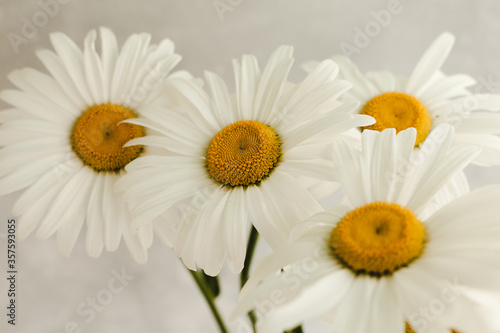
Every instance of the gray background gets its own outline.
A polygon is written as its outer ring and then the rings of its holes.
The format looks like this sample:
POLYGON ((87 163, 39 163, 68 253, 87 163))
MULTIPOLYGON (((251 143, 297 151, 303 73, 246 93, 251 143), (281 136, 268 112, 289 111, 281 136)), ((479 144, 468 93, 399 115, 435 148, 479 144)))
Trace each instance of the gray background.
MULTIPOLYGON (((217 72, 232 84, 231 59, 245 53, 254 53, 263 62, 279 44, 295 45, 296 62, 291 77, 296 81, 304 76, 298 64, 311 59, 321 60, 341 51, 339 45, 344 42, 352 45, 356 27, 362 29, 374 19, 372 12, 386 9, 390 1, 276 0, 220 0, 233 8, 219 16, 212 0, 165 0, 161 1, 105 0, 74 0, 59 6, 58 13, 49 19, 27 43, 20 46, 16 54, 6 35, 11 32, 21 35, 25 19, 31 21, 42 8, 38 0, 0 0, 0 89, 12 87, 5 77, 12 70, 27 66, 43 69, 33 52, 38 49, 49 47, 48 34, 54 31, 63 31, 81 45, 87 31, 104 25, 113 29, 122 43, 130 33, 151 32, 155 43, 166 37, 173 39, 183 60, 178 68, 186 68, 199 77, 205 69, 217 72)), ((182 266, 169 249, 157 242, 152 246, 148 263, 140 266, 132 260, 123 244, 116 253, 105 253, 97 260, 86 257, 82 236, 69 260, 58 255, 54 238, 42 242, 32 236, 18 245, 18 292, 17 327, 6 326, 5 310, 0 310, 0 332, 64 333, 66 324, 74 321, 83 332, 217 332, 205 304, 182 266), (106 288, 114 270, 121 271, 123 267, 134 278, 123 291, 113 296, 112 301, 88 323, 75 312, 78 305, 106 288)), ((500 2, 483 0, 412 1, 400 0, 401 13, 391 16, 391 20, 359 53, 352 56, 362 70, 387 69, 402 75, 409 75, 415 63, 432 40, 445 30, 455 33, 457 41, 453 52, 443 68, 446 73, 467 73, 478 79, 500 82, 500 2)), ((237 278, 224 269, 222 273, 223 293, 219 301, 225 317, 229 314, 237 296, 237 278)), ((473 188, 492 183, 500 183, 500 169, 496 167, 484 168, 470 167, 466 170, 473 188)), ((6 235, 6 224, 13 203, 19 193, 0 198, 0 237, 6 235)), ((0 307, 6 309, 6 281, 4 277, 6 256, 5 239, 0 238, 0 307)), ((310 332, 328 332, 327 327, 317 320, 307 324, 310 332)), ((257 256, 262 256, 269 250, 262 243, 257 256)))

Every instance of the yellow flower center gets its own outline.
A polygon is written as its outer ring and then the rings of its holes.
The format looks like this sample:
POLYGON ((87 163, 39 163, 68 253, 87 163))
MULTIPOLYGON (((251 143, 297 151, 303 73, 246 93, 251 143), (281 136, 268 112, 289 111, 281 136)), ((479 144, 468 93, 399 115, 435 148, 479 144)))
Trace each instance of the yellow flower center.
POLYGON ((267 177, 279 161, 281 154, 280 141, 278 136, 272 128, 260 122, 251 120, 241 121, 230 124, 220 131, 210 142, 206 156, 207 169, 211 177, 224 185, 233 186, 247 186, 257 184, 267 177))
MULTIPOLYGON (((406 327, 405 333, 416 333, 408 323, 405 323, 405 329, 406 327)), ((459 333, 459 332, 453 329, 450 329, 450 332, 453 333, 459 333)))
POLYGON ((123 168, 130 162, 139 156, 143 150, 143 146, 123 147, 125 143, 132 139, 144 136, 144 130, 141 126, 125 123, 119 124, 123 120, 136 117, 135 113, 131 110, 121 105, 109 104, 102 104, 93 106, 83 112, 74 124, 71 136, 71 142, 72 148, 77 155, 84 163, 98 172, 103 171, 117 171, 123 168))
POLYGON ((416 147, 425 140, 431 129, 432 119, 425 105, 416 98, 407 94, 395 92, 389 92, 377 96, 373 98, 365 104, 361 111, 362 114, 370 115, 377 120, 375 124, 363 128, 366 129, 381 131, 388 128, 395 128, 397 133, 408 128, 413 127, 417 130, 417 135, 415 145, 416 147))
POLYGON ((344 216, 331 233, 330 244, 337 259, 356 274, 366 274, 374 276, 390 275, 398 269, 406 266, 423 253, 425 238, 425 227, 416 217, 412 211, 395 203, 379 202, 374 202, 355 209, 344 216))

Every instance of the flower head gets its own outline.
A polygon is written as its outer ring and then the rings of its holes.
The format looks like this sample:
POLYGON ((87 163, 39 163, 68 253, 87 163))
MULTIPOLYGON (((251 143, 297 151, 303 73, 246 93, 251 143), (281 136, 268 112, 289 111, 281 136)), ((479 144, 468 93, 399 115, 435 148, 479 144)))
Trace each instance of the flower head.
POLYGON ((278 332, 295 327, 308 318, 321 317, 332 324, 333 332, 368 332, 400 333, 405 331, 424 332, 429 327, 460 331, 470 329, 472 322, 481 327, 473 318, 483 318, 465 298, 464 288, 498 291, 498 279, 500 275, 498 238, 500 233, 497 217, 500 212, 494 202, 500 200, 500 186, 491 186, 455 198, 429 216, 428 207, 451 179, 479 153, 476 148, 459 146, 449 149, 454 135, 452 127, 443 124, 430 133, 421 150, 427 152, 411 174, 401 174, 402 165, 421 151, 413 150, 417 132, 413 128, 400 131, 398 136, 393 128, 380 132, 367 130, 362 133, 363 144, 362 151, 341 143, 334 147, 334 157, 343 159, 337 170, 342 187, 347 195, 345 204, 311 216, 293 230, 291 244, 265 258, 258 266, 242 291, 235 314, 241 314, 267 301, 267 313, 257 313, 261 318, 260 333, 278 332), (434 306, 438 299, 441 312, 430 321, 423 317, 422 311, 434 306), (272 293, 281 295, 278 302, 268 303, 272 293), (469 311, 467 316, 456 318, 457 311, 469 311))
MULTIPOLYGON (((50 36, 55 52, 45 49, 36 53, 50 74, 29 68, 14 71, 8 77, 19 90, 3 90, 0 95, 1 99, 14 107, 0 112, 0 145, 6 146, 0 151, 0 195, 25 189, 13 207, 14 214, 20 216, 19 238, 23 239, 38 227, 37 236, 43 240, 57 232, 58 249, 66 256, 70 254, 83 225, 87 225, 86 250, 91 257, 98 257, 103 249, 113 251, 119 246, 122 236, 134 258, 141 263, 147 260, 146 250, 152 243, 153 225, 144 226, 133 235, 128 210, 120 195, 113 192, 114 183, 124 174, 126 165, 146 153, 143 146, 123 147, 130 139, 142 137, 149 131, 139 125, 125 124, 124 120, 147 115, 153 108, 167 103, 159 91, 172 69, 180 60, 180 56, 174 53, 174 44, 168 39, 157 45, 150 44, 151 35, 147 34, 131 35, 120 50, 114 34, 108 28, 101 28, 101 53, 95 51, 96 31, 90 31, 85 38, 83 51, 63 33, 54 33, 50 36)), ((157 222, 155 228, 163 230, 170 228, 163 222, 157 222)), ((188 77, 186 72, 174 75, 188 77)))
MULTIPOLYGON (((477 86, 474 93, 469 89, 477 83, 471 76, 463 74, 446 75, 440 70, 452 50, 455 38, 449 33, 443 33, 427 49, 408 78, 399 77, 387 71, 371 71, 365 75, 360 72, 354 63, 344 56, 336 56, 332 58, 340 67, 340 77, 353 83, 353 89, 346 93, 347 97, 359 101, 360 105, 355 112, 372 116, 377 123, 361 128, 382 131, 387 128, 395 128, 397 132, 413 126, 417 131, 415 144, 416 148, 425 141, 431 130, 444 123, 451 125, 455 128, 455 138, 453 144, 475 144, 483 149, 473 163, 484 165, 500 165, 500 138, 494 134, 500 134, 500 114, 492 111, 500 111, 500 96, 477 86)), ((318 63, 310 62, 304 65, 309 70, 313 69, 318 63)))
POLYGON ((150 119, 132 118, 125 122, 155 130, 162 134, 134 139, 130 144, 151 145, 176 153, 176 156, 141 156, 126 167, 129 172, 117 185, 116 189, 125 191, 125 197, 131 200, 135 226, 139 227, 147 224, 160 213, 184 200, 191 200, 178 227, 174 243, 174 250, 193 271, 198 266, 211 275, 217 275, 226 257, 232 271, 236 273, 242 269, 245 255, 248 216, 261 235, 275 248, 287 243, 289 233, 297 220, 321 209, 299 177, 333 180, 333 165, 328 159, 329 143, 339 134, 358 126, 366 126, 374 122, 370 116, 350 114, 356 104, 339 102, 338 98, 350 88, 349 82, 337 80, 338 68, 330 59, 324 62, 297 86, 287 82, 287 76, 293 61, 291 47, 282 46, 273 53, 262 72, 255 57, 248 55, 234 61, 236 96, 231 96, 224 81, 214 73, 205 72, 209 95, 197 85, 181 80, 174 82, 182 101, 179 112, 161 113, 150 119))

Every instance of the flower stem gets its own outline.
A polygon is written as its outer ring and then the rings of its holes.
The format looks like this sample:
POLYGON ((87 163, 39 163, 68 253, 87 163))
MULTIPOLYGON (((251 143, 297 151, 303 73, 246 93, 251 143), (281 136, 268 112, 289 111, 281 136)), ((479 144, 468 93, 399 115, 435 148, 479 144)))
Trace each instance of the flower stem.
MULTIPOLYGON (((258 239, 259 234, 253 225, 252 227, 248 241, 245 260, 244 262, 244 266, 241 273, 240 284, 241 289, 249 278, 250 269, 254 253, 258 239)), ((252 325, 253 331, 256 332, 256 323, 257 319, 254 311, 249 311, 248 316, 252 325)))
POLYGON ((244 285, 247 281, 249 277, 250 268, 257 242, 259 234, 253 225, 252 227, 248 241, 245 260, 244 262, 244 266, 241 273, 240 286, 241 287, 245 286, 244 285))
POLYGON ((207 285, 206 280, 203 278, 202 273, 188 269, 188 270, 202 293, 219 327, 221 333, 227 333, 229 332, 223 319, 219 312, 217 307, 215 303, 215 297, 212 292, 211 288, 207 285))
POLYGON ((286 333, 303 333, 303 331, 302 326, 298 326, 293 329, 288 331, 283 332, 286 333))

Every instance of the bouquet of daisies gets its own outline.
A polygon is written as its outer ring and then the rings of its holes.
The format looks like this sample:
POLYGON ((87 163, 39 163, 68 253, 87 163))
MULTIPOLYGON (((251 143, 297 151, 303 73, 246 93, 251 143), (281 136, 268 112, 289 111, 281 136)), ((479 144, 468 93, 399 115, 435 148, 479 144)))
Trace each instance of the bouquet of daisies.
POLYGON ((304 80, 294 84, 287 79, 294 61, 292 46, 279 46, 264 66, 251 54, 234 60, 234 90, 215 73, 206 71, 203 80, 184 70, 173 71, 181 58, 170 39, 151 45, 149 34, 131 35, 120 48, 112 31, 100 28, 100 51, 96 52, 97 31, 88 32, 82 49, 62 32, 50 35, 54 50, 39 50, 37 55, 47 72, 24 68, 8 75, 16 89, 2 90, 0 98, 12 107, 0 112, 0 195, 23 190, 12 211, 19 219, 18 238, 23 239, 35 231, 41 240, 56 234, 60 254, 69 256, 84 225, 86 252, 96 258, 104 251, 115 251, 123 239, 136 262, 147 262, 147 251, 156 236, 182 260, 203 293, 222 332, 228 332, 226 321, 239 320, 238 332, 302 332, 302 323, 313 317, 328 322, 333 333, 498 332, 483 306, 500 303, 500 186, 493 185, 470 192, 463 169, 470 163, 486 166, 500 164, 500 95, 471 93, 475 80, 466 74, 445 75, 440 69, 453 46, 454 37, 447 32, 438 37, 423 55, 408 79, 383 70, 362 74, 346 56, 304 63, 304 80), (224 265, 241 278, 242 289, 231 318, 222 318, 215 302, 219 291, 217 276, 224 265), (254 250, 260 236, 274 251, 251 267, 254 250), (344 196, 339 202, 332 199, 334 193, 344 196))

